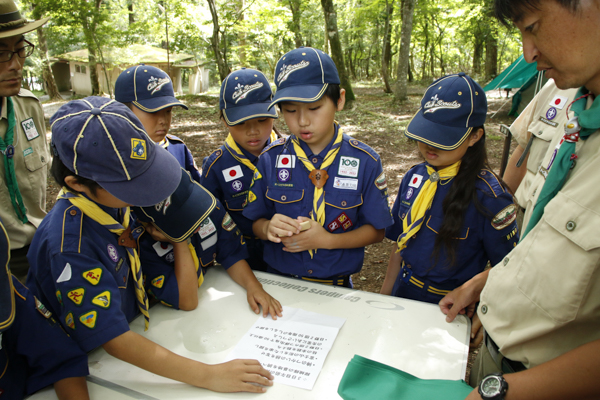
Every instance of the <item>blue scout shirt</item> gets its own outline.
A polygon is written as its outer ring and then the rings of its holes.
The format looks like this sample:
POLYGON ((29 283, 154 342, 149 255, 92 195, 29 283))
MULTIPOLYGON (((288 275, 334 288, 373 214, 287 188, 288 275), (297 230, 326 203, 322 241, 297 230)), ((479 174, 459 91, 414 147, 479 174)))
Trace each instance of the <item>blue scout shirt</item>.
POLYGON ((88 375, 87 355, 79 347, 65 332, 52 315, 43 305, 37 306, 35 297, 13 276, 12 280, 14 288, 15 304, 15 318, 11 326, 0 334, 0 371, 4 371, 0 376, 0 398, 18 400, 60 380, 72 377, 82 377, 88 375))
MULTIPOLYGON (((456 252, 456 266, 451 268, 440 264, 432 269, 432 256, 437 233, 443 220, 442 204, 454 180, 444 185, 438 183, 437 190, 431 207, 425 215, 423 225, 417 234, 407 242, 407 247, 400 252, 406 266, 417 279, 427 279, 433 287, 448 290, 454 289, 484 270, 488 261, 495 265, 516 246, 518 239, 516 219, 516 208, 512 196, 502 186, 494 174, 484 168, 479 174, 476 185, 478 199, 482 206, 490 213, 486 216, 480 213, 472 202, 467 209, 456 252)), ((395 241, 402 232, 402 221, 429 176, 425 162, 409 169, 402 181, 392 211, 395 223, 386 229, 386 237, 395 241)), ((446 252, 442 245, 439 252, 439 260, 446 260, 446 252)), ((402 270, 398 276, 394 291, 403 277, 402 270)))
MULTIPOLYGON (((129 259, 126 248, 118 245, 118 236, 83 214, 80 210, 65 199, 60 199, 40 224, 32 242, 28 256, 30 267, 27 284, 30 289, 51 311, 84 351, 89 351, 128 331, 130 322, 138 313, 133 279, 130 273, 129 259)), ((97 204, 119 222, 118 210, 97 204)), ((132 232, 135 239, 143 232, 143 227, 137 227, 132 232)))
MULTIPOLYGON (((215 258, 226 270, 239 261, 246 259, 248 255, 243 237, 232 218, 217 199, 217 205, 207 219, 201 223, 199 231, 191 237, 191 244, 195 247, 201 269, 206 273, 206 268, 213 265, 215 258)), ((174 261, 173 246, 168 243, 154 241, 150 235, 146 234, 140 240, 140 256, 147 289, 165 305, 178 308, 179 292, 174 270, 174 261)), ((197 275, 200 276, 200 268, 197 275)))
POLYGON ((167 134, 164 140, 157 144, 164 148, 177 159, 182 168, 188 171, 194 180, 200 183, 200 173, 191 152, 181 139, 173 135, 167 134))
MULTIPOLYGON (((328 168, 328 179, 324 187, 326 221, 323 227, 334 234, 347 232, 368 224, 377 229, 383 229, 392 223, 388 202, 387 183, 378 154, 368 146, 344 134, 340 149, 335 160, 328 168)), ((308 171, 296 156, 290 137, 286 140, 280 139, 264 150, 259 159, 258 168, 263 177, 254 180, 243 214, 252 221, 262 218, 271 219, 276 212, 294 218, 301 216, 308 217, 313 207, 314 186, 309 177, 308 171)), ((311 278, 325 279, 348 275, 358 272, 362 267, 364 256, 364 247, 351 249, 318 249, 312 260, 308 251, 293 253, 283 252, 283 244, 265 241, 264 260, 273 268, 282 273, 311 278)), ((308 146, 301 140, 300 143, 308 158, 318 168, 335 140, 335 135, 328 146, 319 154, 313 154, 308 146)), ((336 135, 338 127, 336 123, 336 135)))

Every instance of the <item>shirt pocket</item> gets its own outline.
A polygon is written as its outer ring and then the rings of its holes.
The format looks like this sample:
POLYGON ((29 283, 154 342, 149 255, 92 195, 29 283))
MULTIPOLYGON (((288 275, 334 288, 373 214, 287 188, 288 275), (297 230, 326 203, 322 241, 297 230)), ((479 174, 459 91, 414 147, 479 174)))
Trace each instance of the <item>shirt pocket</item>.
MULTIPOLYGON (((437 235, 441 228, 443 222, 443 218, 432 215, 430 215, 427 219, 425 223, 426 227, 437 235)), ((458 236, 454 239, 462 240, 466 240, 469 238, 469 234, 470 228, 464 225, 459 232, 458 236)))
POLYGON ((242 195, 234 198, 230 198, 225 200, 225 203, 227 210, 232 211, 242 211, 243 209, 243 205, 246 200, 246 196, 242 195))
POLYGON ((361 193, 346 193, 348 192, 339 193, 335 191, 325 193, 325 205, 334 209, 330 210, 327 210, 327 220, 332 220, 337 218, 341 213, 345 213, 354 225, 357 222, 359 206, 363 205, 363 199, 361 193))
MULTIPOLYGON (((529 156, 527 160, 527 168, 531 173, 536 174, 540 166, 541 165, 548 150, 550 142, 556 133, 556 128, 550 127, 543 127, 541 130, 537 128, 533 134, 533 141, 529 152, 529 156)), ((545 168, 548 165, 544 165, 545 168)))
POLYGON ((27 168, 30 172, 34 172, 48 164, 48 156, 42 152, 37 149, 24 156, 24 161, 27 168))
POLYGON ((584 207, 562 193, 558 193, 554 199, 546 205, 544 215, 535 230, 528 235, 529 249, 524 249, 526 255, 519 262, 516 278, 519 290, 540 309, 558 323, 563 324, 575 319, 593 273, 597 268, 600 255, 600 237, 597 230, 600 225, 600 214, 584 207))
POLYGON ((304 197, 304 189, 283 189, 268 187, 264 197, 274 202, 276 211, 292 218, 295 218, 301 215, 302 205, 302 200, 304 197))

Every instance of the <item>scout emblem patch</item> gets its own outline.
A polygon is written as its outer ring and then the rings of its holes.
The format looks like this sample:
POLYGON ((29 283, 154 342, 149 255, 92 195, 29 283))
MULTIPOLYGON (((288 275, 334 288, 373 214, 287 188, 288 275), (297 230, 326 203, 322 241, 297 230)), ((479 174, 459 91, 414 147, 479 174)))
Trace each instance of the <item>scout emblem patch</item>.
POLYGON ((151 281, 151 285, 159 289, 163 287, 164 283, 164 275, 161 275, 155 278, 151 281))
POLYGON ((422 182, 423 178, 423 176, 418 174, 413 174, 411 178, 410 177, 409 187, 419 188, 422 182))
POLYGON ((63 304, 62 299, 62 295, 60 291, 58 289, 55 294, 59 303, 62 305, 63 304))
POLYGON ((353 177, 355 178, 358 177, 360 163, 360 159, 351 157, 341 156, 339 165, 338 170, 338 175, 342 176, 353 177))
POLYGON ((406 195, 406 200, 409 200, 412 196, 414 192, 413 188, 408 188, 406 195))
POLYGON ((551 107, 547 110, 546 114, 546 118, 549 120, 551 120, 555 118, 557 114, 557 112, 556 108, 552 107, 551 107))
POLYGON ((235 165, 237 166, 232 167, 222 170, 222 173, 226 182, 229 182, 236 179, 243 177, 243 172, 240 165, 235 165))
POLYGON ((65 318, 65 322, 68 327, 74 330, 75 328, 75 324, 73 315, 70 311, 66 316, 65 318))
POLYGON ((237 192, 240 192, 243 188, 243 183, 239 180, 234 180, 231 185, 233 190, 237 192))
POLYGON ((113 262, 117 262, 119 257, 118 258, 118 253, 116 248, 114 245, 110 244, 108 244, 107 247, 107 251, 109 256, 113 262))
POLYGON ((497 230, 501 230, 505 228, 511 224, 516 220, 517 214, 517 208, 515 204, 510 204, 494 216, 491 222, 492 226, 497 230))
POLYGON ((346 231, 351 227, 354 226, 352 222, 345 212, 343 212, 333 221, 328 226, 329 230, 332 232, 339 228, 341 226, 345 232, 346 231))
POLYGON ((281 168, 283 169, 279 169, 277 173, 277 178, 279 182, 288 182, 291 176, 290 171, 289 169, 281 168))
POLYGON ((315 169, 310 172, 309 177, 313 184, 317 189, 321 189, 326 183, 328 178, 328 174, 326 170, 321 170, 315 169))
POLYGON ((109 308, 110 304, 111 297, 111 293, 108 291, 104 291, 92 299, 92 303, 102 308, 109 308))
POLYGON ((254 202, 257 198, 255 194, 251 191, 250 192, 249 190, 248 195, 247 201, 250 203, 254 202))
POLYGON ((225 213, 225 216, 223 217, 222 224, 223 229, 224 229, 227 231, 229 231, 233 230, 236 226, 236 224, 228 213, 225 213))
POLYGON ((79 319, 82 324, 91 329, 95 328, 96 321, 97 317, 97 312, 95 311, 90 311, 80 316, 79 319))
POLYGON ((40 136, 36 128, 36 127, 32 117, 21 122, 21 124, 28 140, 29 141, 30 141, 40 136))
POLYGON ((130 157, 130 158, 135 159, 142 160, 146 160, 146 143, 144 140, 140 139, 133 138, 131 139, 132 151, 130 157))
POLYGON ((87 280, 89 282, 94 286, 98 284, 102 275, 102 268, 97 268, 89 270, 88 270, 82 273, 83 278, 87 280))
POLYGON ((79 307, 82 303, 84 297, 85 291, 83 288, 78 288, 73 290, 72 290, 67 293, 67 297, 74 303, 79 307))

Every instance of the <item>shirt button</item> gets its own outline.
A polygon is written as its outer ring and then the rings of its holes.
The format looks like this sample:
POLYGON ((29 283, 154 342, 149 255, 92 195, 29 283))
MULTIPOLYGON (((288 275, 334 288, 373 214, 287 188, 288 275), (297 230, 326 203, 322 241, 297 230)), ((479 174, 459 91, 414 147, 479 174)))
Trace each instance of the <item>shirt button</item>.
POLYGON ((573 221, 568 221, 566 225, 566 229, 569 231, 573 231, 576 227, 576 223, 573 221))
POLYGON ((41 162, 44 163, 45 161, 45 157, 43 156, 41 156, 41 162))
POLYGON ((486 314, 488 310, 488 309, 487 305, 482 305, 480 309, 482 314, 486 314))
POLYGON ((71 210, 70 213, 70 215, 74 216, 77 215, 77 211, 75 210, 71 210))
POLYGON ((308 270, 308 272, 307 270, 308 274, 312 275, 313 274, 313 270, 308 270))
POLYGON ((506 265, 507 265, 509 261, 509 259, 507 256, 505 259, 504 257, 503 264, 506 265))
POLYGON ((281 201, 286 201, 287 197, 286 195, 282 195, 281 197, 281 201))
POLYGON ((319 161, 318 160, 315 156, 314 158, 311 159, 313 160, 311 160, 313 164, 315 164, 319 161))
POLYGON ((342 207, 344 207, 348 204, 347 203, 346 201, 342 201, 341 204, 342 207))

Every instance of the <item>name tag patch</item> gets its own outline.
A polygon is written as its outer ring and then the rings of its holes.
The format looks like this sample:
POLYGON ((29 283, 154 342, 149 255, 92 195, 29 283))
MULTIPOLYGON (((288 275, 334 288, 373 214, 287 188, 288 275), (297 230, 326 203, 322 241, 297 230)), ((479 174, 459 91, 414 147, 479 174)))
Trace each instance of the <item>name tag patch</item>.
POLYGON ((351 157, 341 156, 338 171, 338 175, 352 177, 358 177, 360 163, 360 159, 351 157))
POLYGON ((358 186, 358 179, 350 178, 344 178, 338 177, 336 176, 334 180, 333 187, 336 188, 340 189, 357 190, 358 186))
POLYGON ((40 136, 36 128, 36 127, 32 117, 21 122, 23 129, 28 140, 30 141, 40 136))
POLYGON ((200 228, 198 234, 200 235, 201 239, 204 239, 216 232, 216 228, 211 219, 207 218, 201 223, 200 228))
POLYGON ((213 246, 217 243, 217 235, 216 234, 201 242, 201 246, 203 250, 205 250, 213 246))

